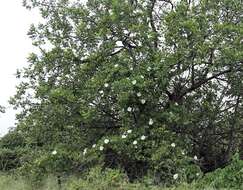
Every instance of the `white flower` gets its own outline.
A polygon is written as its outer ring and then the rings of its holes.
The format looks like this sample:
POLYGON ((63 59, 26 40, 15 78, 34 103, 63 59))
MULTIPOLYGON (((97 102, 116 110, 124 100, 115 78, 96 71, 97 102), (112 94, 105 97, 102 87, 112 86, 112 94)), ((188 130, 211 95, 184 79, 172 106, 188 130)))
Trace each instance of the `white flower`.
POLYGON ((176 145, 175 143, 172 143, 171 146, 172 147, 174 148, 176 145))
POLYGON ((75 128, 71 125, 67 126, 68 130, 69 129, 75 128))
POLYGON ((105 82, 104 87, 108 88, 106 87, 109 87, 109 85, 110 84, 106 83, 105 82))
POLYGON ((153 125, 154 121, 153 123, 153 119, 150 118, 149 123, 149 125, 153 125))
POLYGON ((135 141, 137 140, 133 141, 133 145, 137 145, 137 141, 135 141))
POLYGON ((83 154, 84 156, 87 152, 87 148, 85 148, 83 152, 83 154))
POLYGON ((145 140, 146 136, 142 135, 140 139, 143 140, 145 140))
POLYGON ((173 177, 174 181, 175 180, 178 178, 178 174, 174 174, 173 177))
POLYGON ((107 11, 111 14, 112 14, 112 10, 110 9, 107 11))
POLYGON ((53 152, 52 150, 52 155, 56 155, 57 153, 57 151, 55 149, 53 152))
POLYGON ((100 90, 99 93, 102 94, 105 92, 102 90, 100 90))
POLYGON ((139 76, 143 79, 144 79, 144 76, 143 75, 139 76))
POLYGON ((133 80, 132 83, 134 85, 138 82, 135 80, 133 80))
POLYGON ((180 152, 183 154, 181 155, 185 155, 185 152, 184 151, 180 152))
POLYGON ((196 172, 196 176, 199 176, 201 174, 197 173, 196 172))
POLYGON ((114 67, 116 68, 120 65, 117 64, 115 64, 114 67))
POLYGON ((151 67, 149 67, 148 66, 147 71, 151 71, 151 67))
POLYGON ((129 31, 128 30, 124 30, 123 34, 124 33, 125 34, 129 34, 129 31))
POLYGON ((132 133, 132 130, 130 129, 128 130, 127 131, 128 134, 132 133))
POLYGON ((109 139, 105 139, 104 142, 106 144, 110 143, 109 142, 109 139))
POLYGON ((133 71, 133 67, 131 67, 130 70, 133 71))
POLYGON ((96 144, 94 144, 93 143, 92 148, 95 148, 96 146, 96 144))
POLYGON ((104 148, 105 147, 101 146, 99 147, 100 151, 104 150, 104 148))
POLYGON ((122 139, 125 139, 127 137, 124 133, 122 136, 122 139))
POLYGON ((131 112, 132 110, 131 106, 130 108, 129 106, 127 109, 128 112, 131 112))
POLYGON ((142 4, 143 7, 146 7, 148 3, 145 1, 143 1, 142 4))
POLYGON ((195 154, 194 159, 194 160, 198 160, 198 158, 195 154))
POLYGON ((137 94, 137 97, 141 97, 141 93, 139 91, 137 94))
POLYGON ((145 104, 146 102, 145 98, 144 100, 143 98, 141 101, 142 104, 145 104))

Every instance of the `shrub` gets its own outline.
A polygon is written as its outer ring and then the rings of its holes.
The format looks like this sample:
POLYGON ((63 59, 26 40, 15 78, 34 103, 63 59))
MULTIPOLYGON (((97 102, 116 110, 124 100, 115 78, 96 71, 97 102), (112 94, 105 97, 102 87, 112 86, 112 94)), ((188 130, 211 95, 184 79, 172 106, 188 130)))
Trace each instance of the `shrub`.
POLYGON ((243 160, 240 160, 238 154, 236 154, 233 159, 231 163, 232 164, 230 164, 224 168, 215 170, 216 171, 206 174, 204 178, 202 178, 198 184, 199 189, 200 188, 211 187, 217 189, 224 189, 222 188, 229 189, 243 189, 243 160))
POLYGON ((199 166, 196 165, 196 160, 194 160, 188 156, 186 154, 185 150, 183 150, 180 146, 175 143, 170 144, 167 142, 165 142, 160 144, 160 146, 157 150, 156 149, 152 155, 152 170, 154 175, 154 179, 156 184, 161 184, 166 185, 177 184, 181 182, 191 182, 201 176, 201 172, 199 166))
POLYGON ((152 184, 159 184, 168 185, 183 181, 190 182, 202 175, 196 161, 189 157, 184 149, 186 148, 185 144, 174 134, 162 128, 156 129, 149 129, 149 131, 141 129, 122 131, 119 136, 104 137, 93 146, 86 148, 83 153, 84 161, 89 161, 99 159, 99 165, 105 168, 111 168, 115 169, 120 168, 126 173, 130 181, 136 181, 148 175, 153 180, 152 184))
POLYGON ((0 139, 0 147, 4 148, 13 149, 21 147, 23 147, 27 144, 26 143, 24 139, 24 136, 22 135, 20 131, 18 131, 15 129, 14 129, 8 133, 0 139))
POLYGON ((128 177, 125 173, 118 169, 103 169, 100 167, 94 167, 96 168, 92 168, 84 178, 73 178, 66 183, 66 188, 69 190, 83 190, 81 189, 90 190, 141 190, 158 190, 162 188, 158 187, 157 187, 150 184, 134 182, 135 183, 130 183, 128 177))
POLYGON ((80 152, 71 151, 64 146, 58 144, 55 148, 51 148, 45 149, 44 148, 30 151, 22 157, 23 165, 15 171, 16 173, 26 177, 28 181, 29 181, 36 186, 42 185, 43 183, 43 179, 50 175, 63 177, 64 176, 68 176, 70 173, 75 174, 78 170, 80 152))
POLYGON ((0 148, 0 170, 3 171, 9 171, 17 168, 21 166, 21 157, 26 153, 25 149, 20 148, 12 149, 4 148, 0 148))

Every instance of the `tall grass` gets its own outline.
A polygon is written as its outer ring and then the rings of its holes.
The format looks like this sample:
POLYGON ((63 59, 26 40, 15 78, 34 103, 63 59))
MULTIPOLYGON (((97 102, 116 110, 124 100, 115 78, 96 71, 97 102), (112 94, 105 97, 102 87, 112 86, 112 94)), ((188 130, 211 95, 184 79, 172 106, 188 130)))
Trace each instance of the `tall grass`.
MULTIPOLYGON (((49 177, 45 180, 44 181, 42 186, 37 187, 31 183, 31 182, 20 177, 16 178, 15 176, 0 174, 0 190, 198 190, 193 184, 189 185, 190 184, 181 184, 181 185, 170 188, 165 188, 156 186, 152 186, 148 187, 142 183, 132 184, 128 183, 120 186, 107 186, 103 184, 107 182, 96 180, 100 182, 98 183, 93 183, 89 181, 84 181, 77 178, 71 178, 64 184, 63 184, 62 188, 59 188, 55 177, 49 177), (75 184, 76 182, 78 185, 77 187, 75 184)), ((209 188, 205 188, 205 190, 213 190, 215 189, 209 188)))
POLYGON ((26 183, 22 180, 18 179, 18 180, 12 177, 4 175, 1 175, 0 178, 0 189, 3 190, 21 190, 25 189, 28 190, 30 189, 26 183))
POLYGON ((9 175, 0 174, 0 190, 61 190, 58 187, 57 183, 56 178, 52 177, 49 177, 44 180, 43 185, 38 187, 29 181, 21 177, 17 177, 9 175))

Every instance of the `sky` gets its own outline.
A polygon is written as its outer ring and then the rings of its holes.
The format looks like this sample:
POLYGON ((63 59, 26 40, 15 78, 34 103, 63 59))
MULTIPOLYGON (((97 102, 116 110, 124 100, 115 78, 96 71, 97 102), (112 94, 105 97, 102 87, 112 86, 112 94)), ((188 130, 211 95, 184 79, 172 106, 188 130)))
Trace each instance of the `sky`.
POLYGON ((2 0, 0 8, 0 105, 7 107, 6 114, 0 114, 0 136, 2 136, 8 132, 8 129, 15 126, 15 115, 16 113, 8 104, 9 97, 14 95, 16 91, 15 88, 19 81, 15 77, 16 69, 24 67, 28 65, 26 59, 29 53, 31 53, 34 49, 29 38, 28 39, 27 33, 31 23, 38 23, 41 19, 41 18, 37 11, 30 11, 26 9, 22 6, 22 0, 2 0))

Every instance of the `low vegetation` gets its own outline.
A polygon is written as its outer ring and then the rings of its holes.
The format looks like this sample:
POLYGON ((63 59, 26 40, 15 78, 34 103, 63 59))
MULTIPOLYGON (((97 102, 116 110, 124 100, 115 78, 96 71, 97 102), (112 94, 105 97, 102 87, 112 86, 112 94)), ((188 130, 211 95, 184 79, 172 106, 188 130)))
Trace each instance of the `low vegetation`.
POLYGON ((243 187, 243 161, 238 159, 238 155, 235 155, 234 159, 231 164, 222 169, 219 169, 213 172, 209 173, 190 183, 186 183, 182 181, 177 181, 173 183, 173 187, 166 187, 161 184, 155 186, 152 180, 153 179, 148 176, 138 181, 134 181, 133 183, 129 182, 129 178, 124 173, 119 170, 115 169, 109 169, 103 170, 100 167, 94 168, 84 175, 80 176, 63 176, 59 178, 57 176, 53 176, 43 177, 41 181, 37 181, 32 177, 28 179, 26 177, 22 177, 15 175, 8 175, 4 174, 0 175, 0 184, 1 190, 69 190, 189 190, 187 189, 196 190, 200 189, 205 190, 220 190, 224 189, 231 190, 241 190, 243 187))

